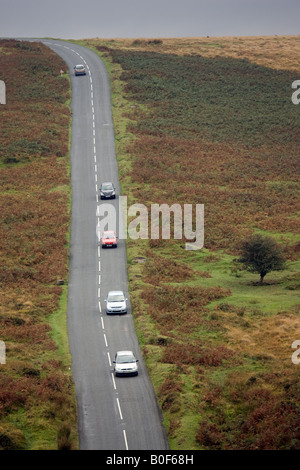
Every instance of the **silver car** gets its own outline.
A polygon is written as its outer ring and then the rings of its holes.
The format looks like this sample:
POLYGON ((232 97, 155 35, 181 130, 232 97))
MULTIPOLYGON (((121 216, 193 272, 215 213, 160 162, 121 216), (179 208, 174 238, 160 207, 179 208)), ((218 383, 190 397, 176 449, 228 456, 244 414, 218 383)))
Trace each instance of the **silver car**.
POLYGON ((109 314, 123 314, 127 313, 127 305, 126 301, 128 300, 125 296, 123 292, 124 291, 109 291, 106 300, 105 298, 106 306, 106 313, 109 314))
POLYGON ((74 67, 75 74, 76 76, 79 75, 86 75, 86 70, 84 66, 85 65, 79 64, 74 67))
POLYGON ((138 375, 138 364, 137 366, 138 359, 136 359, 132 351, 124 350, 126 351, 118 351, 115 356, 115 360, 112 362, 115 364, 114 368, 114 372, 116 376, 125 375, 138 375))

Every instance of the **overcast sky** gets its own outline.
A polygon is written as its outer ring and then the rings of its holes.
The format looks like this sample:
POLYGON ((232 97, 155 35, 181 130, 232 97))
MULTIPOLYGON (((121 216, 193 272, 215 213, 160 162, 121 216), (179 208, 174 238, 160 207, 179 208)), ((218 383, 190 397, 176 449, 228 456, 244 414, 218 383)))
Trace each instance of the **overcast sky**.
POLYGON ((0 0, 0 37, 50 37, 70 39, 99 37, 104 38, 115 38, 120 37, 137 38, 205 36, 287 35, 300 34, 300 0, 0 0))

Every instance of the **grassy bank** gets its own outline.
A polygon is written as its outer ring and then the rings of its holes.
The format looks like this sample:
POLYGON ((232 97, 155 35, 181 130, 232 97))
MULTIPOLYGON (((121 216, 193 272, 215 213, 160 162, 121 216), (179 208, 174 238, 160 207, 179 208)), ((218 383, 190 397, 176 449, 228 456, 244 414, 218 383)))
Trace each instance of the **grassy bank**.
POLYGON ((292 342, 300 336, 299 301, 299 228, 297 219, 299 195, 298 165, 299 129, 298 108, 291 103, 291 83, 299 76, 299 36, 289 37, 160 39, 89 40, 84 43, 97 51, 108 65, 112 83, 113 109, 121 185, 130 202, 139 202, 148 206, 152 203, 202 203, 205 207, 205 244, 200 252, 185 251, 183 240, 127 240, 128 268, 133 315, 144 354, 164 417, 172 449, 299 449, 299 400, 298 367, 291 362, 292 342), (253 232, 271 235, 282 246, 287 261, 285 270, 267 274, 264 285, 258 285, 258 276, 241 270, 236 261, 239 242, 253 232))
POLYGON ((60 70, 66 68, 59 57, 42 44, 9 40, 1 40, 1 55, 0 78, 5 81, 7 90, 6 105, 1 106, 0 175, 2 184, 0 196, 1 215, 0 240, 1 273, 0 278, 0 336, 6 347, 6 364, 0 365, 0 449, 40 449, 77 448, 77 427, 75 394, 71 375, 66 328, 66 307, 68 272, 68 238, 70 215, 69 144, 70 124, 70 85, 68 77, 60 74, 60 70))

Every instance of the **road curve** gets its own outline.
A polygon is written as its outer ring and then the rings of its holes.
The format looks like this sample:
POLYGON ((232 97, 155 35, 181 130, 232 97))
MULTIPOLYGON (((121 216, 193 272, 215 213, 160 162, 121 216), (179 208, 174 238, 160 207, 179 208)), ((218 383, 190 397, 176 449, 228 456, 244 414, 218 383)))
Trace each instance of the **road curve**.
MULTIPOLYGON (((76 392, 78 415, 79 445, 81 450, 168 450, 168 444, 155 394, 144 363, 136 335, 130 308, 127 314, 122 316, 106 316, 104 300, 108 290, 123 290, 128 298, 126 246, 124 240, 120 240, 117 249, 102 250, 99 246, 96 231, 97 221, 97 208, 102 202, 97 198, 100 181, 113 181, 120 195, 111 106, 110 85, 104 64, 93 51, 72 43, 55 40, 42 40, 45 44, 61 56, 69 68, 72 87, 72 128, 71 151, 72 209, 67 321, 70 350, 72 357, 72 371, 76 392), (115 378, 113 374, 113 358, 116 350, 131 349, 139 359, 139 375, 135 377, 115 378), (74 77, 73 66, 81 62, 87 67, 87 75, 74 77)), ((118 213, 118 198, 112 202, 118 213)))

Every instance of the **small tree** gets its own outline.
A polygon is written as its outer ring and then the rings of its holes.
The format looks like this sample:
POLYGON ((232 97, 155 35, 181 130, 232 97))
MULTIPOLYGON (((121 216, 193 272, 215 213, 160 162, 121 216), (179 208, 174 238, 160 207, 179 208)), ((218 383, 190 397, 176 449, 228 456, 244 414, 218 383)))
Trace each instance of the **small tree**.
POLYGON ((283 256, 281 247, 277 244, 275 240, 272 238, 256 234, 242 242, 241 247, 241 257, 237 260, 243 264, 245 268, 252 272, 256 272, 260 274, 260 282, 262 285, 265 275, 271 271, 284 269, 284 263, 285 261, 283 256))

